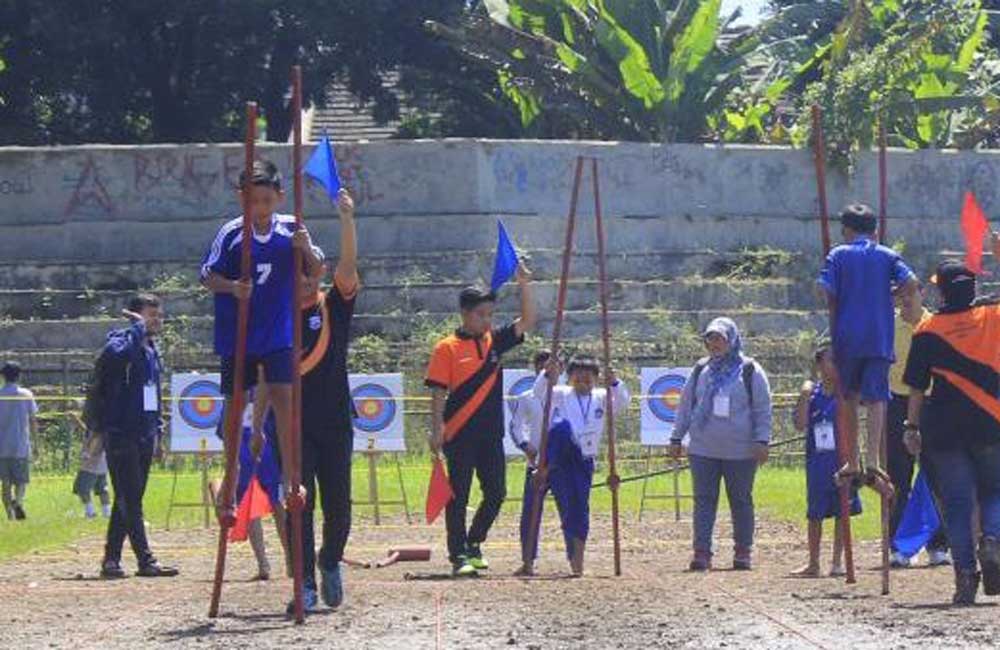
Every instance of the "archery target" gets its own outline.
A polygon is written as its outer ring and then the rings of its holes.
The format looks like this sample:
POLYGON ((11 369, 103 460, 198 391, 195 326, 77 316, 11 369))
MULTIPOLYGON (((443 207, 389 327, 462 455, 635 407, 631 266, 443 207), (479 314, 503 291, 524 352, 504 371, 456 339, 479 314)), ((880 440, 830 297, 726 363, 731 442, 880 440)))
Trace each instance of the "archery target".
POLYGON ((667 445, 673 431, 684 387, 691 370, 690 368, 642 368, 641 373, 642 398, 641 403, 641 443, 650 446, 667 445))
POLYGON ((175 453, 207 451, 214 452, 222 450, 222 443, 216 435, 216 428, 222 416, 224 402, 220 391, 219 374, 181 373, 174 373, 171 378, 171 394, 172 398, 170 437, 170 451, 175 453))
POLYGON ((389 374, 353 374, 349 377, 351 396, 354 406, 354 451, 364 451, 370 449, 382 451, 405 451, 403 407, 403 375, 398 373, 389 374))

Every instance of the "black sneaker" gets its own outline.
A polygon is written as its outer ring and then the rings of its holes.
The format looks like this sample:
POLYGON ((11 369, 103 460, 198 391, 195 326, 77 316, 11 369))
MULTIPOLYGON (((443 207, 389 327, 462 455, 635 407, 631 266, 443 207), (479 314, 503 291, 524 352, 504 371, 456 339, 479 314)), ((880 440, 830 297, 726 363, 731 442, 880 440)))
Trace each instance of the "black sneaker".
POLYGON ((984 594, 991 596, 1000 595, 1000 540, 991 536, 984 536, 980 541, 978 555, 981 569, 984 594))
POLYGON ((123 579, 127 577, 119 562, 110 560, 102 563, 100 575, 102 579, 123 579))
POLYGON ((17 503, 12 504, 12 509, 16 520, 26 520, 26 514, 21 504, 17 503))
POLYGON ((140 577, 154 578, 165 577, 174 577, 179 575, 179 570, 173 567, 159 565, 159 561, 153 561, 140 567, 136 575, 140 577))

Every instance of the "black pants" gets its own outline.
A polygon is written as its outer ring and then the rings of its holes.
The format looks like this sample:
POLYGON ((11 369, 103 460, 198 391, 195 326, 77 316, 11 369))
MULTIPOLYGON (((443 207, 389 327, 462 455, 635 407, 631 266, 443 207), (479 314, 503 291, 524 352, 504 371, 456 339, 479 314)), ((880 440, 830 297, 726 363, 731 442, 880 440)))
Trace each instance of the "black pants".
POLYGON ((471 437, 467 440, 458 439, 446 445, 444 451, 447 459, 449 479, 454 495, 453 499, 446 508, 446 523, 450 561, 455 562, 459 556, 468 554, 470 549, 484 542, 491 527, 499 514, 506 495, 506 461, 502 438, 471 437), (466 513, 474 471, 478 476, 483 499, 473 518, 471 529, 466 530, 466 513))
POLYGON ((107 533, 104 561, 120 562, 124 541, 127 536, 140 567, 147 566, 154 561, 146 536, 142 503, 147 483, 153 455, 153 442, 140 443, 134 440, 110 440, 106 452, 108 468, 114 490, 114 503, 107 533))
MULTIPOLYGON (((914 474, 915 458, 906 450, 904 442, 904 424, 907 414, 908 398, 894 394, 888 406, 888 425, 886 430, 887 470, 897 492, 890 518, 890 538, 894 539, 908 502, 914 474)), ((942 522, 927 546, 928 551, 947 551, 949 546, 945 528, 942 522)), ((925 462, 922 467, 935 500, 940 516, 939 493, 931 464, 925 462)))
POLYGON ((351 461, 353 450, 353 433, 349 431, 334 431, 327 427, 305 426, 302 431, 302 480, 307 492, 306 508, 303 514, 303 562, 305 583, 315 587, 316 562, 314 513, 318 486, 323 519, 323 539, 319 559, 320 567, 326 570, 332 570, 341 562, 350 532, 351 522, 351 461))

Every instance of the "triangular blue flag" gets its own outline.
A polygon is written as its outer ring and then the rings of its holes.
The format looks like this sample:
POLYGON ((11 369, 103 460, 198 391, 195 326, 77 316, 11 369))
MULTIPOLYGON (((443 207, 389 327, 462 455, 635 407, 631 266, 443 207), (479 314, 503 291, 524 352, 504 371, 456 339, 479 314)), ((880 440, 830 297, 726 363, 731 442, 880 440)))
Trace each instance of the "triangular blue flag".
POLYGON ((515 274, 518 264, 518 260, 517 253, 501 221, 498 220, 498 241, 494 269, 491 284, 491 289, 495 292, 501 287, 515 274))
POLYGON ((314 179, 324 187, 331 201, 336 203, 341 184, 332 144, 325 134, 314 150, 303 171, 306 175, 314 179))
POLYGON ((908 558, 915 556, 932 538, 941 524, 934 499, 924 472, 921 469, 914 483, 905 509, 894 539, 894 546, 898 552, 908 558))

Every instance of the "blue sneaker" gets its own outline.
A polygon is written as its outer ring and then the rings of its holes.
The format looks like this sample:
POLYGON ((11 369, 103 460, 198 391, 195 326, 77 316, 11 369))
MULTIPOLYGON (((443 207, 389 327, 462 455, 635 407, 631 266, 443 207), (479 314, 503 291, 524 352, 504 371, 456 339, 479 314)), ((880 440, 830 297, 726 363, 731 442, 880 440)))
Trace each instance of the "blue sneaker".
POLYGON ((337 608, 344 602, 344 591, 340 563, 337 563, 333 569, 320 569, 322 594, 324 603, 331 608, 337 608))
MULTIPOLYGON (((316 588, 308 584, 303 586, 303 610, 305 614, 310 614, 318 611, 318 596, 316 588)), ((288 605, 285 612, 290 616, 294 616, 295 610, 294 598, 288 605)))

